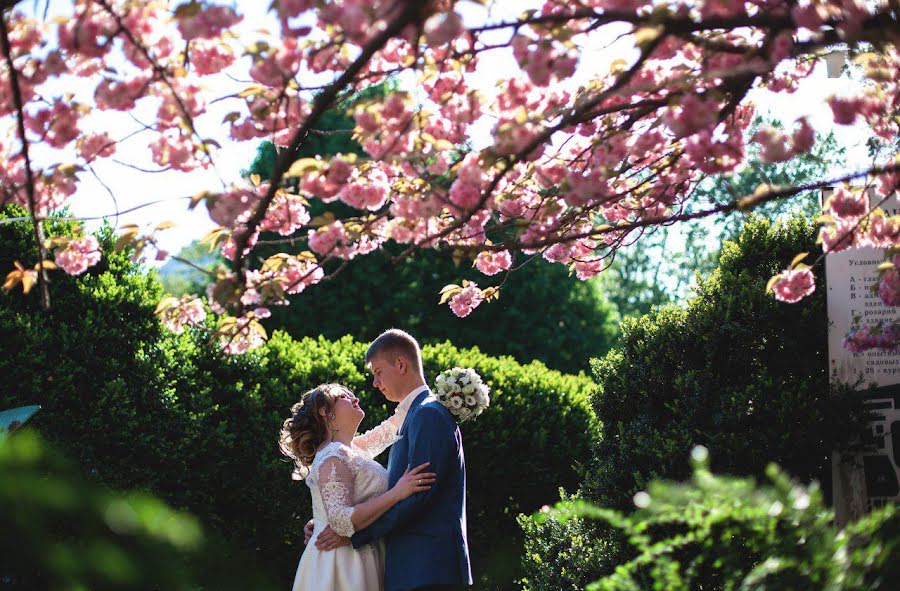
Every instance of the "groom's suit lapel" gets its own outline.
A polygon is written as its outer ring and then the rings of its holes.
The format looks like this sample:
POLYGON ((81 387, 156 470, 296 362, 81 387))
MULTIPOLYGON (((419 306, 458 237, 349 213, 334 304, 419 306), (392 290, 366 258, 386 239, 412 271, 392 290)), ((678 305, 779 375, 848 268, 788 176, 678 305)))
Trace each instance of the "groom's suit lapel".
POLYGON ((409 442, 405 437, 408 425, 414 412, 418 407, 430 394, 430 390, 426 389, 415 398, 408 411, 401 428, 398 432, 398 441, 392 447, 389 455, 388 470, 391 486, 396 483, 400 476, 406 468, 408 451, 409 451, 409 442))
POLYGON ((426 389, 417 396, 411 404, 398 435, 401 437, 405 435, 409 421, 417 408, 428 395, 430 395, 430 390, 426 389))

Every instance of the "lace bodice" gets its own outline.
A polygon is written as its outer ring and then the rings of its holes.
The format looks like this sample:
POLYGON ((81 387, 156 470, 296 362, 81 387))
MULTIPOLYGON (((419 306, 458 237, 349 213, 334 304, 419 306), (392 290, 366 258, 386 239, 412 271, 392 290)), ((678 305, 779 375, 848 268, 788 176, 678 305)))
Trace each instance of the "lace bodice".
POLYGON ((387 471, 373 459, 396 441, 397 426, 389 419, 366 433, 354 438, 350 447, 338 442, 331 442, 319 450, 310 469, 310 473, 306 481, 311 491, 315 528, 320 531, 328 524, 339 535, 350 537, 354 532, 352 518, 354 505, 386 492, 388 485, 387 471))

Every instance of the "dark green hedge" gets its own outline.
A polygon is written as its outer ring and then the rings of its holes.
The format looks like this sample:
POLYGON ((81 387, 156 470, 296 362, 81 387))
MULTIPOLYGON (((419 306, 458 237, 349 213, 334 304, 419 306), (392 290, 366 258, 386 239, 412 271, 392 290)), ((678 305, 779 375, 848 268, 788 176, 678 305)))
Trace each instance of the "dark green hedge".
MULTIPOLYGON (((252 550, 288 585, 302 549, 302 525, 311 513, 307 486, 290 479, 290 467, 277 452, 277 432, 290 407, 306 390, 323 381, 341 381, 357 391, 368 414, 362 426, 368 429, 389 414, 381 394, 370 387, 362 365, 365 344, 348 339, 294 339, 278 331, 263 348, 244 356, 224 357, 201 330, 176 336, 160 328, 152 313, 162 290, 155 277, 111 250, 111 236, 104 232, 104 260, 79 279, 53 274, 51 311, 39 311, 35 292, 25 297, 19 292, 0 295, 0 367, 6 385, 0 393, 0 408, 40 403, 44 410, 29 423, 80 463, 94 479, 119 489, 146 489, 178 508, 188 509, 226 538, 252 550)), ((579 480, 573 460, 587 457, 597 429, 588 401, 590 379, 560 374, 538 363, 527 365, 444 344, 424 348, 427 375, 456 365, 474 367, 492 387, 492 407, 475 422, 464 426, 469 482, 469 518, 475 573, 485 581, 481 588, 508 588, 516 575, 521 536, 515 517, 556 499, 558 487, 574 488, 579 480)), ((0 259, 24 251, 28 230, 17 224, 0 225, 0 259)))
MULTIPOLYGON (((800 218, 775 224, 762 218, 750 218, 738 240, 724 244, 717 270, 700 281, 693 297, 682 307, 667 307, 640 318, 623 321, 621 346, 593 363, 597 386, 592 403, 605 435, 596 442, 579 497, 605 506, 624 510, 632 508, 632 496, 656 478, 680 480, 691 476, 686 453, 696 445, 703 445, 714 451, 714 470, 726 474, 762 477, 769 462, 775 462, 804 483, 818 478, 830 492, 830 453, 860 427, 860 394, 829 386, 825 290, 821 272, 815 295, 795 305, 782 304, 764 292, 767 280, 786 266, 798 252, 810 251, 816 257, 815 225, 800 218)), ((605 573, 626 555, 616 555, 618 544, 600 528, 576 522, 561 524, 550 521, 540 524, 525 523, 530 551, 523 559, 529 591, 575 589, 605 573), (603 550, 595 559, 577 556, 576 548, 589 544, 585 535, 603 550), (545 572, 550 565, 565 576, 547 580, 545 572)))
POLYGON ((685 479, 691 473, 684 455, 696 444, 716 450, 714 468, 717 472, 762 477, 767 465, 773 461, 802 481, 830 478, 830 453, 837 443, 847 438, 856 423, 850 419, 860 397, 846 388, 832 388, 829 383, 824 273, 819 273, 816 293, 795 305, 777 302, 764 288, 769 278, 784 268, 798 252, 810 251, 816 257, 816 225, 801 218, 774 224, 763 218, 751 217, 737 241, 724 243, 717 270, 700 281, 691 300, 684 307, 668 307, 644 317, 623 322, 622 346, 593 363, 598 387, 593 408, 604 424, 607 436, 598 442, 584 490, 589 499, 620 507, 629 505, 631 496, 653 478, 685 479))

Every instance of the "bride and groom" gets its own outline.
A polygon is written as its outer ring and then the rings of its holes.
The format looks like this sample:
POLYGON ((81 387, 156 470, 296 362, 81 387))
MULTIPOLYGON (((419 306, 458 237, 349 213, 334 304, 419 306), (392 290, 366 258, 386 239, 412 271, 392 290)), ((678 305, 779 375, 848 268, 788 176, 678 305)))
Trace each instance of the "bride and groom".
POLYGON ((296 573, 292 591, 399 591, 453 589, 472 584, 466 535, 465 498, 465 465, 461 433, 450 412, 433 397, 425 382, 420 349, 414 338, 401 330, 388 330, 370 344, 364 359, 373 376, 373 385, 390 401, 399 403, 393 416, 365 434, 355 436, 364 414, 355 395, 343 385, 323 384, 305 394, 283 426, 280 436, 280 450, 294 461, 296 479, 305 479, 312 496, 313 518, 305 527, 306 545, 296 573), (373 459, 391 446, 387 471, 373 459))

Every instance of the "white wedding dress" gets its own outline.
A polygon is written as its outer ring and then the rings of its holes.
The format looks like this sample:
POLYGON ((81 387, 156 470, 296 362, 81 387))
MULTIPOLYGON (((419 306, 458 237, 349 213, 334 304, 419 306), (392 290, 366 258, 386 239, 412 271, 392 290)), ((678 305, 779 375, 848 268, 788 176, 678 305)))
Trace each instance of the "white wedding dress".
POLYGON ((388 475, 386 470, 373 459, 395 442, 398 428, 388 419, 377 427, 353 439, 351 448, 339 442, 331 442, 318 451, 306 479, 312 498, 314 533, 301 558, 294 580, 293 591, 383 591, 384 571, 384 543, 379 541, 355 550, 350 545, 327 551, 318 551, 313 541, 328 524, 339 535, 350 537, 355 532, 351 520, 354 505, 386 492, 388 488, 388 475))

